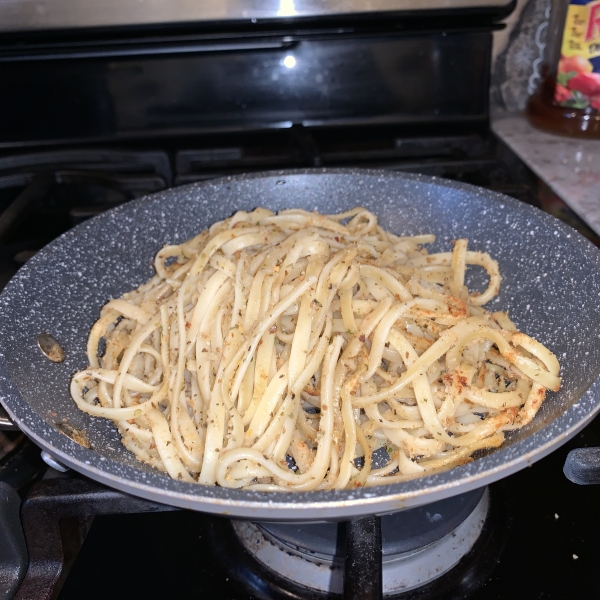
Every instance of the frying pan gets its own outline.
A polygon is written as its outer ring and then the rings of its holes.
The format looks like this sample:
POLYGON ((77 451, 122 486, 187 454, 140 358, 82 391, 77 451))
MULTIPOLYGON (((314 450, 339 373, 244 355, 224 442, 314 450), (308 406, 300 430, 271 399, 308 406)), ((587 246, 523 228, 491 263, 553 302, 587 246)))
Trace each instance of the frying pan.
POLYGON ((0 399, 10 416, 34 442, 64 464, 96 480, 129 493, 184 508, 258 520, 284 521, 333 520, 371 514, 381 514, 421 505, 486 485, 533 463, 572 437, 596 414, 600 406, 600 302, 600 252, 574 230, 538 210, 507 197, 471 186, 423 176, 356 170, 306 170, 239 176, 173 189, 128 203, 80 225, 45 247, 18 272, 0 296, 0 399), (273 210, 296 207, 328 213, 343 211, 360 204, 378 215, 382 225, 396 234, 435 233, 438 237, 431 251, 448 250, 452 239, 469 237, 469 248, 489 252, 499 261, 503 280, 500 295, 486 306, 489 310, 508 309, 517 326, 549 347, 561 360, 563 385, 559 393, 550 393, 532 424, 510 435, 504 445, 463 466, 407 482, 363 489, 293 493, 269 493, 204 486, 177 481, 139 462, 123 447, 113 423, 79 412, 68 393, 71 374, 87 366, 85 348, 88 332, 104 303, 152 277, 151 259, 164 243, 179 243, 237 210, 265 206, 273 210), (53 334, 65 350, 66 361, 54 364, 37 347, 39 333, 53 334), (73 440, 73 432, 86 433, 91 449, 73 440))

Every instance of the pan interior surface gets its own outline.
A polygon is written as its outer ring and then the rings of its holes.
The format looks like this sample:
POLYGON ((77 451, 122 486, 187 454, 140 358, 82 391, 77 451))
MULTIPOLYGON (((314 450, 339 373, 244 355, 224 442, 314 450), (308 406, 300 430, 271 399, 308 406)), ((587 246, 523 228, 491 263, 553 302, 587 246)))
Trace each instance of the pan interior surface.
POLYGON ((0 295, 0 400, 29 436, 64 462, 94 478, 139 495, 190 508, 259 518, 267 508, 275 520, 299 510, 297 519, 314 518, 314 508, 320 506, 329 516, 378 512, 426 503, 484 484, 525 466, 539 449, 562 443, 594 415, 598 408, 594 390, 585 394, 600 374, 600 252, 576 232, 544 213, 507 197, 474 187, 426 177, 366 171, 308 171, 236 177, 178 188, 129 203, 82 224, 54 241, 25 265, 0 295), (551 348, 561 362, 562 390, 550 394, 532 424, 511 434, 502 447, 462 467, 404 483, 361 490, 271 494, 186 484, 174 480, 137 461, 122 445, 115 427, 107 420, 90 417, 78 410, 69 395, 70 376, 87 365, 85 350, 88 333, 103 304, 148 280, 154 273, 151 261, 163 244, 178 244, 236 211, 263 206, 276 211, 294 207, 326 213, 340 212, 361 205, 378 215, 380 225, 398 235, 433 233, 438 237, 429 252, 451 250, 451 240, 467 236, 470 249, 488 252, 499 262, 503 279, 500 294, 486 306, 488 310, 507 310, 519 329, 551 348), (64 362, 51 362, 36 345, 39 333, 49 333, 61 343, 66 355, 64 362), (87 448, 73 432, 83 432, 92 448, 87 448))

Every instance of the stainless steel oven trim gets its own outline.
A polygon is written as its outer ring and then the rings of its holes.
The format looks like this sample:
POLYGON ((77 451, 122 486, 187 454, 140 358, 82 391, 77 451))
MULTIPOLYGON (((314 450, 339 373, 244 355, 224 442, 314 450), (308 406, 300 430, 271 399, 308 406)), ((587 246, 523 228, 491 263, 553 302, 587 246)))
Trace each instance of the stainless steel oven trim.
POLYGON ((220 21, 248 21, 316 17, 370 13, 415 11, 422 12, 461 9, 487 9, 509 12, 513 2, 505 0, 282 0, 57 0, 0 0, 0 32, 7 32, 123 26, 169 24, 220 21))

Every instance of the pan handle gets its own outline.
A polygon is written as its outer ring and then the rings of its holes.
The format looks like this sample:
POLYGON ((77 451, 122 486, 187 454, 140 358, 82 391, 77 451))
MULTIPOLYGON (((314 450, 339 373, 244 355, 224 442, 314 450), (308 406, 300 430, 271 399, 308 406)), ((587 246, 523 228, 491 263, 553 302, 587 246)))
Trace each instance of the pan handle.
POLYGON ((566 477, 571 481, 577 484, 583 485, 600 484, 600 447, 593 447, 591 448, 580 448, 570 451, 566 459, 563 471, 566 477))
POLYGON ((10 430, 14 431, 19 429, 10 419, 4 409, 0 404, 0 431, 5 431, 10 430))

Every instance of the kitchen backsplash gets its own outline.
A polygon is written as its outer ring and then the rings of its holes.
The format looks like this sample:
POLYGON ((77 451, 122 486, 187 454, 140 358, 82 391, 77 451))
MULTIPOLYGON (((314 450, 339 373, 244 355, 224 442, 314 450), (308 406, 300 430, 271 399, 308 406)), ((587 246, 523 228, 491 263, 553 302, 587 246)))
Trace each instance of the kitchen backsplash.
POLYGON ((524 109, 528 97, 536 88, 540 80, 540 73, 550 8, 552 0, 529 0, 519 2, 515 11, 507 21, 507 29, 497 33, 494 42, 495 48, 491 90, 491 107, 494 112, 502 111, 517 112, 524 109))

